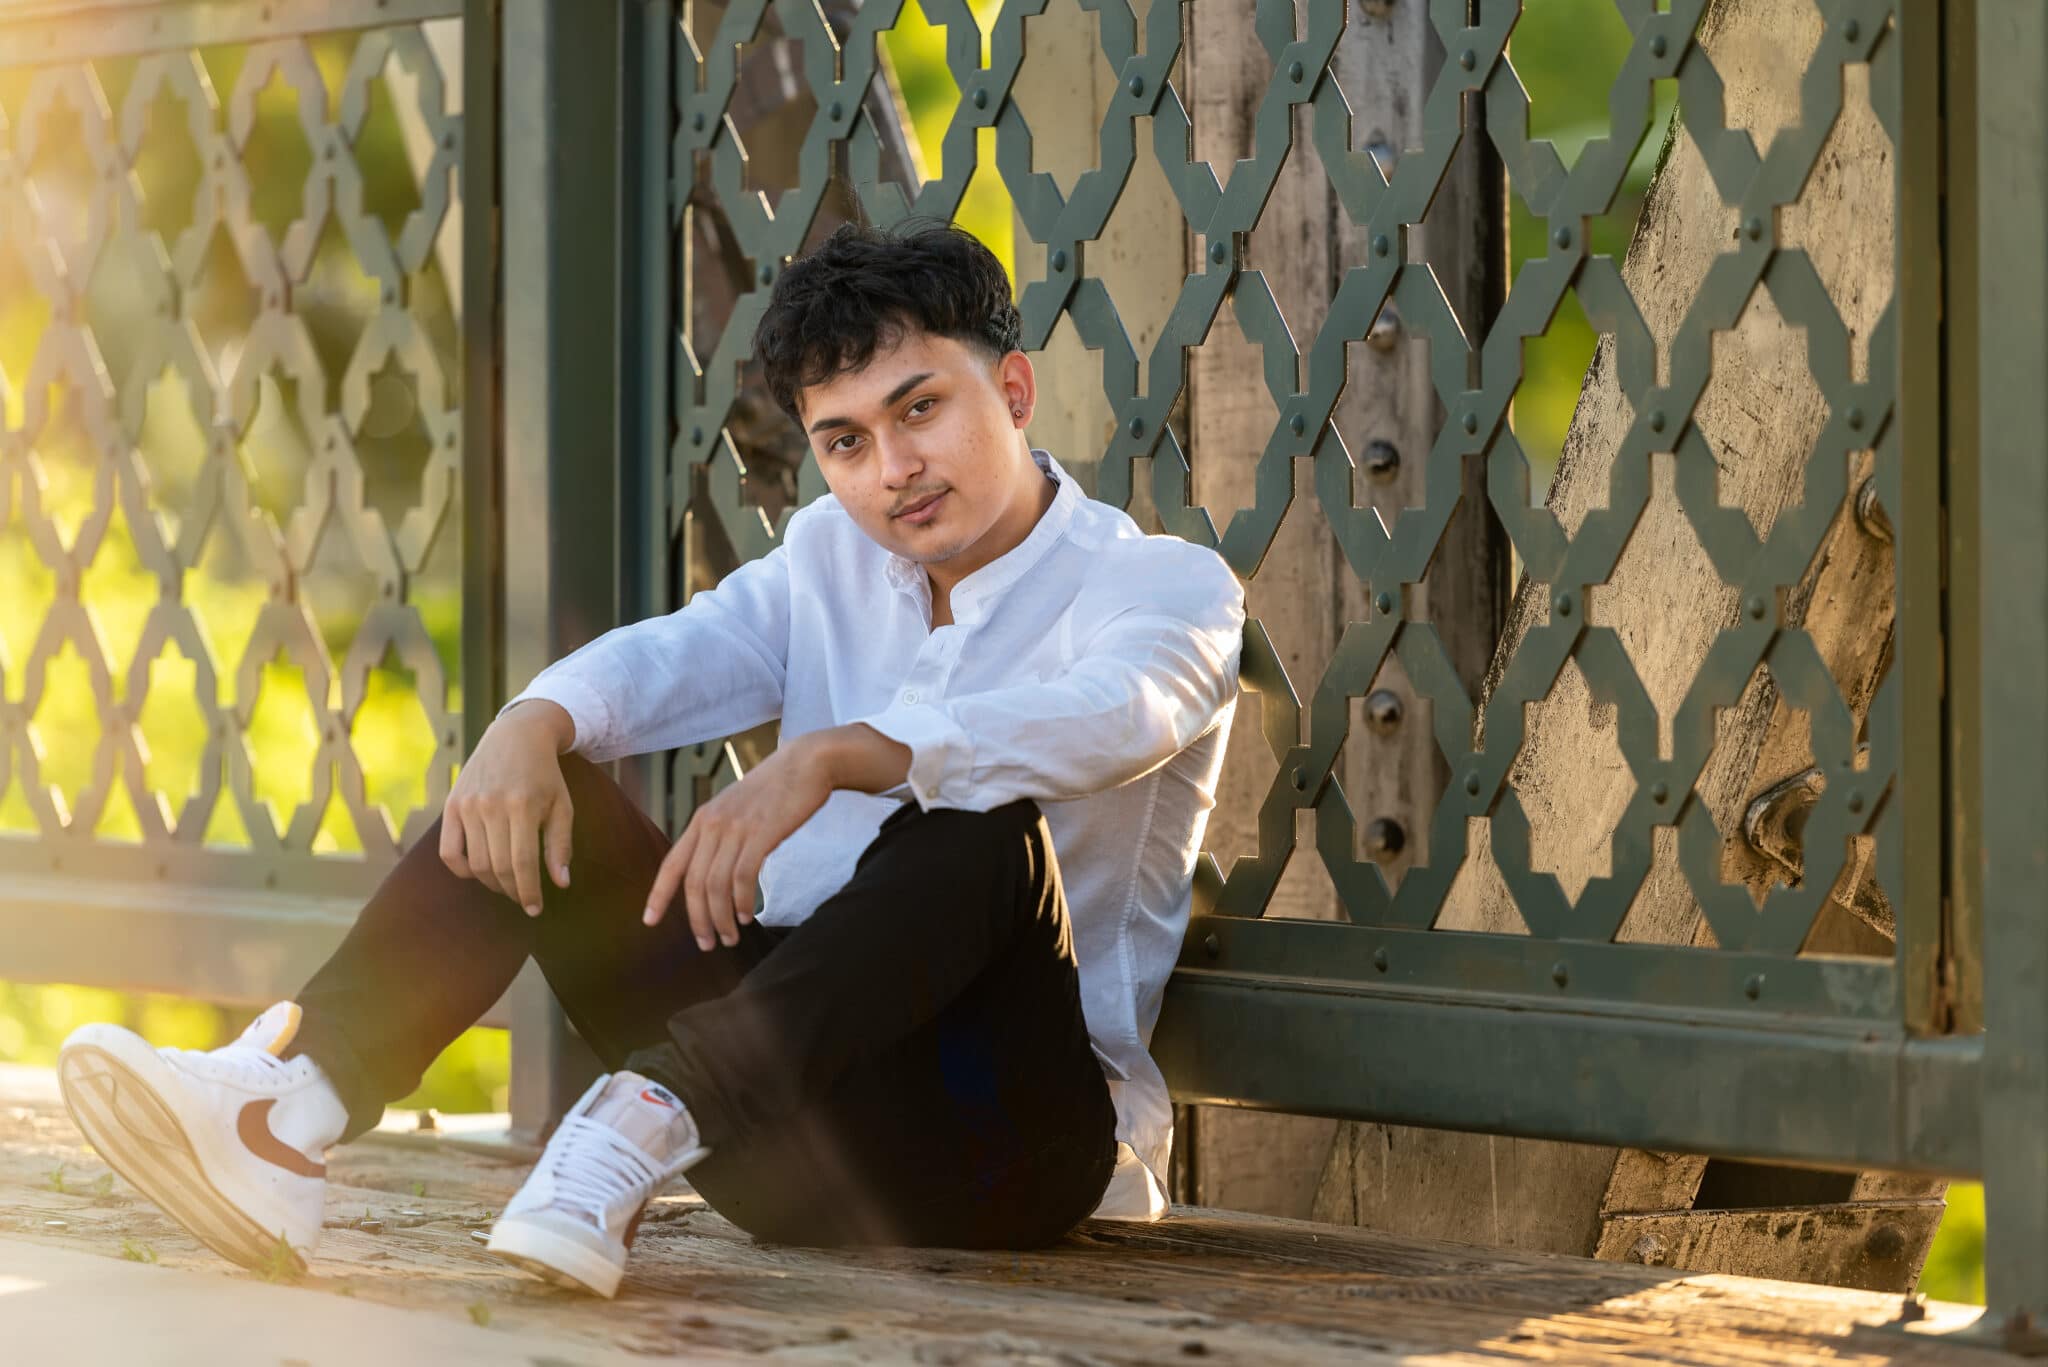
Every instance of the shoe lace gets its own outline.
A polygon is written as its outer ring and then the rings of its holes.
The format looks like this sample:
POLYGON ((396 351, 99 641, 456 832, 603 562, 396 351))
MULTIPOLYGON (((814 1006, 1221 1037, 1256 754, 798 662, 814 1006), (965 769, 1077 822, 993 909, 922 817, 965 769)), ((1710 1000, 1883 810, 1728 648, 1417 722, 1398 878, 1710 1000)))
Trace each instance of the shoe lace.
POLYGON ((196 1069, 221 1080, 262 1085, 285 1081, 292 1070, 291 1063, 276 1057, 265 1049, 241 1044, 231 1044, 211 1051, 180 1049, 175 1051, 181 1058, 196 1069))
POLYGON ((668 1172, 628 1139, 609 1126, 578 1114, 563 1119, 542 1160, 551 1169, 557 1203, 577 1209, 603 1228, 606 1211, 617 1198, 641 1188, 651 1189, 665 1178, 668 1172))

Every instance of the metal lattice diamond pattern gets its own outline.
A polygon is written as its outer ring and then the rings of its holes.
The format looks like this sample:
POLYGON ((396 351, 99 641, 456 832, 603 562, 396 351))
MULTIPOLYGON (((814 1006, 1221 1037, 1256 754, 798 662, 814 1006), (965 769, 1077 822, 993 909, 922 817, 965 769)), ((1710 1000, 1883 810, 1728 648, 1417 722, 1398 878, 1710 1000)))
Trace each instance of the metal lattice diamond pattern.
MULTIPOLYGON (((1310 1, 1297 36, 1295 7, 1261 0, 1255 25, 1274 72, 1256 116, 1254 148, 1228 175, 1190 156, 1190 118, 1170 77, 1182 45, 1182 5, 1154 4, 1143 34, 1124 0, 1085 0, 1121 90, 1099 129, 1099 163, 1065 192, 1032 165, 1032 131, 1010 93, 1024 55, 1023 27, 1045 0, 1012 0, 994 18, 985 68, 966 0, 923 0, 928 19, 947 28, 949 68, 962 96, 945 141, 944 172, 910 198, 876 174, 878 138, 859 97, 873 72, 876 36, 896 23, 902 1, 870 0, 838 42, 810 5, 773 5, 784 32, 799 40, 817 112, 802 150, 802 178, 772 212, 744 187, 744 153, 727 116, 739 48, 757 39, 769 0, 742 0, 703 50, 679 30, 671 205, 679 222, 701 169, 756 273, 708 356, 697 353, 685 319, 677 332, 674 532, 690 514, 715 520, 742 556, 767 551, 781 530, 739 497, 744 464, 722 427, 776 266, 804 244, 842 146, 847 170, 875 220, 954 215, 975 166, 975 129, 995 128, 996 162, 1026 231, 1047 250, 1045 275, 1020 284, 1027 348, 1044 346, 1063 312, 1100 361, 1117 426, 1099 461, 1097 497, 1127 507, 1138 457, 1150 458, 1152 498, 1170 531, 1217 548, 1241 576, 1254 576, 1293 500, 1292 461, 1312 454, 1317 498, 1375 612, 1350 626, 1313 694, 1304 745, 1296 691, 1258 621, 1248 624, 1244 669, 1279 768, 1260 816, 1261 850, 1224 873, 1207 854, 1201 875, 1221 915, 1260 916, 1294 847, 1294 812, 1315 810, 1318 849, 1353 924, 1424 929, 1434 924, 1467 851, 1467 818, 1490 819, 1495 860, 1534 939, 1610 942, 1650 869, 1653 828, 1676 824, 1683 871, 1722 949, 1788 957, 1799 949, 1856 833, 1878 833, 1883 885, 1899 895, 1897 804, 1885 801, 1899 764, 1900 699, 1894 670, 1870 707, 1868 763, 1858 768, 1856 723, 1811 636, 1779 621, 1780 591, 1799 580, 1847 495, 1849 453, 1874 449, 1880 497, 1900 508, 1900 453, 1894 410, 1896 304, 1887 305, 1869 341, 1868 380, 1852 379, 1848 330, 1805 251, 1778 243, 1776 212, 1797 200, 1843 107, 1843 70, 1867 63, 1871 105, 1895 145, 1899 104, 1896 17, 1888 0, 1822 2, 1825 30, 1800 86, 1800 117, 1760 153, 1749 132, 1726 125, 1721 78, 1696 34, 1708 0, 1616 0, 1634 39, 1613 89, 1611 137, 1593 140, 1568 170, 1552 144, 1527 137, 1528 96, 1504 53, 1521 6, 1487 2, 1470 28, 1465 0, 1435 0, 1428 13, 1449 57, 1427 103, 1424 144, 1401 155, 1390 179, 1353 140, 1350 108, 1327 66, 1346 25, 1346 5, 1310 1), (1831 415, 1805 467, 1804 495, 1759 536, 1740 510, 1719 504, 1714 455, 1691 417, 1710 380, 1713 334, 1733 329, 1757 290, 1807 339, 1809 364, 1831 415), (1705 278, 1668 347, 1668 374, 1659 382, 1656 343, 1613 258, 1587 252, 1587 220, 1611 209, 1648 120, 1654 80, 1676 78, 1686 124, 1740 230, 1705 278), (1743 605, 1694 676, 1675 717, 1671 756, 1659 756, 1658 712, 1614 629, 1587 624, 1586 591, 1609 580, 1651 496, 1650 453, 1674 452, 1678 501, 1714 568, 1743 605), (1825 790, 1807 825, 1808 875, 1756 905, 1720 874, 1721 832, 1693 788, 1715 745, 1715 709, 1732 706, 1762 663, 1790 706, 1808 711, 1825 790), (1543 332, 1569 290, 1615 347, 1621 387, 1636 416, 1614 461, 1608 500, 1571 535, 1549 509, 1527 503, 1528 465, 1506 421, 1527 338, 1543 332), (1555 877, 1531 867, 1529 821, 1507 777, 1523 738, 1525 705, 1545 699, 1569 659, 1618 719, 1617 739, 1637 789, 1612 838, 1612 871, 1569 901, 1555 877), (1403 619, 1404 588, 1421 581, 1451 519, 1465 460, 1484 461, 1492 505, 1550 610, 1522 641, 1480 718, 1430 623, 1403 619), (1354 858, 1353 814, 1333 771, 1347 737, 1348 710, 1391 653, 1434 707, 1434 736, 1453 774, 1430 831, 1430 859, 1391 889, 1376 864, 1354 858), (1425 215, 1464 137, 1466 99, 1479 99, 1512 190, 1543 223, 1549 253, 1524 264, 1492 329, 1471 339, 1428 266, 1408 264, 1404 233, 1425 215), (1329 419, 1346 380, 1346 354, 1388 303, 1430 344, 1434 382, 1447 417, 1427 458, 1427 499, 1388 528, 1372 510, 1353 506, 1353 456, 1329 419), (1307 389, 1293 388, 1301 354, 1264 278, 1239 260, 1290 151, 1294 107, 1306 105, 1323 167, 1371 248, 1345 271, 1324 325, 1305 345, 1307 389), (1190 498, 1190 453, 1168 419, 1187 382, 1187 349, 1202 344, 1227 298, 1245 335, 1262 350, 1276 419, 1258 459, 1257 500, 1218 528, 1190 498), (1207 244, 1150 356, 1136 355, 1107 282, 1088 273, 1087 247, 1103 230, 1140 152, 1136 120, 1143 116, 1189 232, 1207 244), (689 466, 708 466, 708 499, 688 502, 689 466)), ((815 497, 821 481, 807 462, 801 492, 815 497)))
POLYGON ((73 59, 27 69, 28 93, 11 125, 0 114, 0 250, 17 254, 50 314, 25 374, 0 375, 0 397, 20 418, 0 431, 0 529, 17 513, 57 590, 27 658, 0 659, 0 794, 18 783, 40 831, 3 860, 16 869, 92 867, 95 826, 115 784, 123 785, 141 824, 144 856, 199 849, 217 804, 234 802, 251 850, 208 850, 217 872, 255 862, 273 886, 323 887, 313 840, 337 792, 369 865, 383 868, 437 816, 460 754, 461 714, 450 709, 447 674, 411 591, 432 560, 459 551, 460 379, 428 336, 414 297, 450 214, 462 134, 431 45, 416 25, 362 31, 333 90, 306 36, 249 42, 230 90, 216 90, 198 48, 140 52, 114 105, 97 64, 73 59), (411 809, 396 832, 366 791, 354 730, 373 672, 391 654, 412 674, 431 747, 425 804, 411 809), (206 737, 197 792, 175 812, 144 782, 145 744, 138 726, 154 660, 170 645, 193 662, 206 737), (279 823, 259 795, 250 733, 267 663, 280 653, 304 675, 304 702, 317 738, 304 800, 279 823), (69 643, 87 664, 100 731, 91 780, 69 811, 45 781, 31 723, 50 688, 48 664, 69 643), (115 658, 81 589, 117 505, 158 592, 131 658, 115 658), (395 70, 415 95, 399 116, 424 141, 415 208, 393 224, 367 202, 359 145, 380 84, 398 100, 395 70), (252 212, 257 98, 276 81, 294 103, 309 159, 299 205, 279 234, 252 212), (217 659, 186 593, 211 541, 232 538, 264 592, 238 657, 217 659), (168 518, 152 504, 144 442, 150 387, 174 375, 206 450, 188 490, 168 518), (419 467, 403 513, 390 518, 368 501, 361 450, 379 384, 402 383, 419 467), (57 417, 51 395, 83 425, 95 463, 92 513, 68 542, 38 498, 46 482, 36 449, 57 417), (338 230, 374 302, 347 355, 322 356, 306 312, 323 304, 308 284, 324 234, 338 230), (150 202, 142 169, 144 139, 159 133, 166 108, 189 137, 201 167, 189 225, 167 237, 143 225, 166 207, 150 202), (52 229, 54 204, 29 173, 59 116, 75 118, 92 185, 81 239, 52 229), (311 456, 284 509, 262 506, 253 486, 266 475, 264 438, 254 432, 268 381, 311 456), (94 273, 117 254, 139 267, 153 313, 137 337, 100 336, 87 304, 94 273), (361 574, 348 588, 366 605, 344 653, 324 641, 307 588, 316 562, 345 548, 361 574), (195 317, 201 275, 218 266, 222 243, 247 284, 246 322, 195 317), (126 671, 125 699, 115 698, 114 671, 126 671))

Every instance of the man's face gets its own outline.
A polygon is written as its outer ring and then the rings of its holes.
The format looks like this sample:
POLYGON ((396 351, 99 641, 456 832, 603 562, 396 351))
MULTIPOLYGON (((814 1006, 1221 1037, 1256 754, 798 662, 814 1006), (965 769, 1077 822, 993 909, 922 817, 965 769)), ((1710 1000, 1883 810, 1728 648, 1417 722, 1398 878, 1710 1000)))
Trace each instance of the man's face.
POLYGON ((866 365, 800 391, 797 402, 802 424, 826 483, 863 531, 885 548, 927 566, 969 572, 1016 544, 1009 534, 1020 522, 1027 531, 1038 510, 1023 514, 1021 501, 1035 491, 1021 477, 1031 462, 1021 457, 1019 433, 1030 415, 1033 398, 1030 361, 1018 351, 992 363, 983 352, 948 338, 908 329, 894 346, 877 352, 866 365))

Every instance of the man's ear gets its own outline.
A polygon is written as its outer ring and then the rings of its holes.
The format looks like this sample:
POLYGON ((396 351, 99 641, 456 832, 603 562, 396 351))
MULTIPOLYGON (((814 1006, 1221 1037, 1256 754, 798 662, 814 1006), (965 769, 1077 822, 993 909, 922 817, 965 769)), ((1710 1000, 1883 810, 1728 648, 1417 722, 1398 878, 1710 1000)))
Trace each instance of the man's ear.
POLYGON ((1035 374, 1030 358, 1019 350, 1012 350, 997 363, 997 379, 1002 389, 1005 401, 1017 426, 1021 428, 1029 422, 1035 408, 1036 397, 1035 374))

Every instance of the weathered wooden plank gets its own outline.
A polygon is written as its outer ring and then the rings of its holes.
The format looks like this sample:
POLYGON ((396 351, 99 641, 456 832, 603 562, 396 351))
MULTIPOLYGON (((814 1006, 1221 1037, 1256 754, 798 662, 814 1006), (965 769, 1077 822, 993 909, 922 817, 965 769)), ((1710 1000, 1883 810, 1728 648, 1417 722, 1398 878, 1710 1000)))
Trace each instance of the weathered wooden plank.
MULTIPOLYGON (((526 1168, 470 1153, 364 1142, 333 1151, 327 1230, 307 1284, 317 1290, 471 1319, 479 1306, 514 1348, 522 1331, 662 1359, 803 1358, 865 1362, 1135 1364, 1198 1358, 1225 1363, 1670 1363, 1717 1367, 1955 1363, 1956 1345, 1884 1328, 1902 1309, 1893 1296, 1470 1246, 1244 1214, 1184 1208, 1156 1226, 1090 1223, 1058 1247, 1019 1254, 946 1250, 814 1250, 754 1242, 687 1194, 664 1195, 648 1212, 620 1298, 609 1302, 557 1291, 487 1256, 472 1237, 519 1185, 526 1168), (360 1226, 364 1211, 383 1224, 376 1234, 360 1226)), ((0 1071, 0 1233, 113 1257, 152 1256, 162 1264, 243 1279, 117 1181, 99 1189, 100 1164, 34 1076, 0 1071)), ((1955 1325, 1973 1310, 1936 1304, 1916 1331, 1955 1325)))
MULTIPOLYGON (((1367 595, 1340 552, 1311 483, 1309 461, 1297 459, 1294 500, 1269 555, 1248 586, 1248 610, 1264 624, 1301 699, 1312 697, 1347 623, 1368 618, 1367 595)), ((1318 335, 1343 274, 1370 256, 1367 235, 1340 204, 1309 135, 1307 112, 1297 110, 1294 146, 1246 251, 1279 303, 1298 348, 1305 351, 1318 335)), ((1377 508, 1390 525, 1423 497, 1423 459, 1444 417, 1429 374, 1429 351, 1388 310, 1372 341, 1357 339, 1333 422, 1357 465, 1378 442, 1400 457, 1390 477, 1356 476, 1356 500, 1377 508)), ((1338 1126, 1325 1120, 1222 1109, 1203 1111, 1194 1125, 1192 1197, 1206 1204, 1300 1216, 1309 1214, 1338 1126)), ((1355 7, 1330 67, 1352 110, 1352 146, 1373 149, 1389 174, 1405 148, 1421 147, 1423 102, 1444 58, 1424 6, 1355 7)), ((1221 318, 1208 344, 1191 356, 1190 425, 1197 497, 1219 522, 1253 502, 1254 463, 1277 419, 1257 375, 1258 357, 1221 318)), ((1354 847, 1365 856, 1364 830, 1376 818, 1398 824, 1403 840, 1382 862, 1394 881, 1426 851, 1425 830, 1448 773, 1428 729, 1428 713, 1394 664, 1374 684, 1401 699, 1403 720, 1385 735, 1354 720, 1338 773, 1362 834, 1354 847)), ((1425 222, 1410 230, 1413 247, 1431 264, 1468 333, 1482 335, 1498 304, 1505 268, 1505 217, 1498 163, 1482 134, 1474 134, 1446 177, 1425 222)), ((1454 662, 1474 690, 1490 656, 1505 603, 1507 549, 1486 506, 1476 467, 1462 507, 1482 511, 1456 518, 1426 582, 1410 594, 1411 611, 1434 624, 1454 662)), ((1272 77, 1271 64, 1252 36, 1248 9, 1196 4, 1188 13, 1188 86, 1197 154, 1222 170, 1251 148, 1253 117, 1272 77)), ((1206 843, 1227 871, 1235 855, 1257 851, 1256 821, 1277 767, 1248 710, 1236 725, 1206 843)), ((1275 891, 1267 915, 1331 920, 1340 915, 1327 871, 1305 835, 1275 891)))
POLYGON ((1897 1201, 1867 1201, 1744 1210, 1675 1210, 1611 1215, 1603 1222, 1596 1258, 1690 1271, 1717 1272, 1896 1293, 1908 1292, 1916 1284, 1946 1203, 1937 1198, 1897 1201))
MULTIPOLYGON (((1409 1144, 1364 1125, 1341 1134, 1314 1213, 1386 1228, 1585 1253, 1597 1246, 1600 1210, 1670 1206, 1697 1167, 1587 1146, 1419 1134, 1409 1144)), ((1761 289, 1737 328, 1715 342, 1716 377, 1695 416, 1720 462, 1720 499, 1764 528, 1797 497, 1808 454, 1828 412, 1807 371, 1805 333, 1787 326, 1761 289)), ((1617 630, 1667 726, 1710 643, 1735 611, 1735 594, 1708 562, 1672 491, 1668 457, 1657 458, 1653 497, 1611 582, 1587 594, 1588 619, 1617 630)), ((1614 756, 1613 717, 1595 706, 1576 667, 1567 667, 1549 699, 1529 710, 1527 736, 1511 780, 1531 821, 1537 866, 1555 871, 1570 896, 1609 867, 1609 838, 1636 785, 1614 756)), ((1781 242, 1805 248, 1847 322, 1859 355, 1892 288, 1892 150, 1867 101, 1863 73, 1850 71, 1844 111, 1798 205, 1781 215, 1781 242)), ((1843 508, 1817 559, 1784 605, 1785 621, 1809 630, 1859 718, 1890 652, 1890 547, 1843 508)), ((1690 137, 1681 134, 1648 196, 1622 271, 1661 350, 1666 348, 1710 264, 1726 250, 1735 225, 1690 137)), ((1819 14, 1802 0, 1720 0, 1702 21, 1701 38, 1727 85, 1727 110, 1763 143, 1797 118, 1797 77, 1819 33, 1819 14)), ((1752 853, 1741 838, 1743 809, 1759 789, 1812 763, 1808 731, 1761 678, 1720 718, 1719 746, 1698 787, 1725 840, 1724 878, 1760 888, 1785 872, 1752 853)), ((1635 416, 1617 381, 1611 338, 1600 340, 1547 502, 1569 531, 1607 499, 1613 457, 1635 416)), ((1712 943, 1668 839, 1659 839, 1652 872, 1617 938, 1664 943, 1712 943)), ((1527 933, 1493 862, 1483 823, 1439 928, 1527 933)), ((1808 946, 1840 952, 1890 951, 1855 914, 1857 882, 1846 876, 1808 946)), ((1550 586, 1521 583, 1485 689, 1490 695, 1530 625, 1545 619, 1550 586)))

